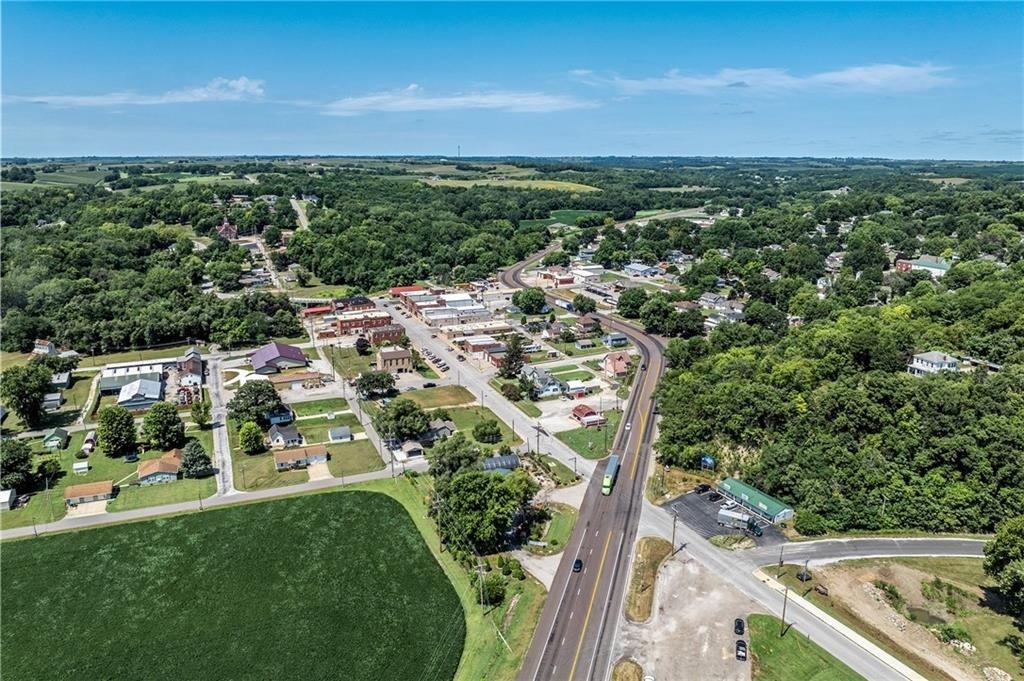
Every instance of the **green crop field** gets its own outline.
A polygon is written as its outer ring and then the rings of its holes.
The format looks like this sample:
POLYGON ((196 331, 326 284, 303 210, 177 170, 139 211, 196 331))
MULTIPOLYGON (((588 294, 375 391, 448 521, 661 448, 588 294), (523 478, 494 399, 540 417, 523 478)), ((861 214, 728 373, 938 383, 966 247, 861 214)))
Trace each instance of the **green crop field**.
POLYGON ((455 675, 466 636, 466 621, 459 597, 401 503, 381 493, 347 492, 306 496, 7 543, 0 557, 4 578, 4 606, 0 615, 4 678, 13 681, 42 679, 109 678, 162 680, 283 678, 368 680, 389 679, 451 679, 455 675))

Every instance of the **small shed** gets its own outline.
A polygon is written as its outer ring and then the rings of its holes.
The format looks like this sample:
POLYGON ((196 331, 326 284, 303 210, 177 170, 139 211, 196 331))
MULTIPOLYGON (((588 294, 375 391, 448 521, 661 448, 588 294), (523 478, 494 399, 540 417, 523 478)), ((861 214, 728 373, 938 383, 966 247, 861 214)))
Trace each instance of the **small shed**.
POLYGON ((481 461, 481 468, 485 471, 490 471, 505 470, 510 471, 520 467, 521 463, 520 458, 516 455, 511 455, 497 456, 485 458, 481 461))
POLYGON ((44 394, 42 406, 45 411, 54 411, 59 410, 64 401, 61 391, 44 394))
POLYGON ((88 474, 90 466, 88 461, 77 461, 73 463, 73 473, 77 475, 81 475, 88 474))
POLYGON ((350 442, 353 438, 351 428, 347 426, 341 426, 329 429, 328 434, 330 442, 350 442))
POLYGON ((42 442, 43 446, 48 449, 63 449, 68 439, 68 432, 62 428, 55 428, 44 435, 42 442))
POLYGON ((15 499, 15 490, 11 489, 7 489, 5 490, 0 490, 0 511, 5 510, 9 510, 14 507, 15 499))

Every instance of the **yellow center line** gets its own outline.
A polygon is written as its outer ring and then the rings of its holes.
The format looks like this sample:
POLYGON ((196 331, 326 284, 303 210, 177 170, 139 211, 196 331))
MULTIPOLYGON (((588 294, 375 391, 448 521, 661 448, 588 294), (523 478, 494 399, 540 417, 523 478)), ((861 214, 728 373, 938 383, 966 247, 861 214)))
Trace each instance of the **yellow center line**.
POLYGON ((632 467, 631 466, 630 480, 634 480, 638 464, 641 457, 641 453, 646 424, 646 412, 640 412, 641 426, 639 433, 639 438, 632 467))
POLYGON ((569 681, 573 678, 587 630, 592 610, 598 589, 600 585, 601 576, 606 556, 612 536, 612 532, 609 532, 602 554, 595 583, 589 603, 580 635, 580 639, 574 657, 570 673, 568 677, 569 681))

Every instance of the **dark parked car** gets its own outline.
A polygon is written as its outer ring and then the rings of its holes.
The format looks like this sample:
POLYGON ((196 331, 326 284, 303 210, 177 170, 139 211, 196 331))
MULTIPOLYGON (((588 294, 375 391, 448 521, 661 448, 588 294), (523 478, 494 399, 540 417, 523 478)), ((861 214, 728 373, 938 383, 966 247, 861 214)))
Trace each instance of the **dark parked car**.
POLYGON ((736 659, 740 661, 747 661, 747 646, 746 642, 742 640, 738 640, 736 643, 735 652, 736 659))
POLYGON ((712 492, 707 498, 707 501, 712 502, 718 502, 723 498, 722 495, 716 492, 712 492))
POLYGON ((581 572, 583 567, 583 563, 582 559, 576 559, 573 564, 572 570, 575 574, 581 572))
POLYGON ((734 633, 739 636, 745 635, 745 628, 744 621, 741 617, 734 620, 734 633))
POLYGON ((644 371, 647 369, 646 363, 642 363, 639 370, 644 371))
POLYGON ((429 388, 436 387, 436 383, 432 382, 427 382, 423 384, 424 389, 425 388, 429 388))
POLYGON ((458 355, 457 358, 458 361, 465 361, 466 357, 462 355, 458 355))
POLYGON ((707 492, 711 489, 710 485, 702 483, 697 486, 694 491, 698 494, 702 494, 707 492))

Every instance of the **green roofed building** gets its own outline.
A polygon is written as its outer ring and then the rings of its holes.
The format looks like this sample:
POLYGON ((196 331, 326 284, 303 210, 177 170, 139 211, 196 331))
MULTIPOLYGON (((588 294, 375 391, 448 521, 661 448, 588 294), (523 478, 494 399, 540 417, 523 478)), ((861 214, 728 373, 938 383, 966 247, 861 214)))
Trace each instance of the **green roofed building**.
POLYGON ((735 501, 745 508, 762 517, 774 524, 791 519, 794 514, 794 510, 782 502, 741 481, 732 478, 728 478, 718 484, 717 491, 727 497, 735 501))

